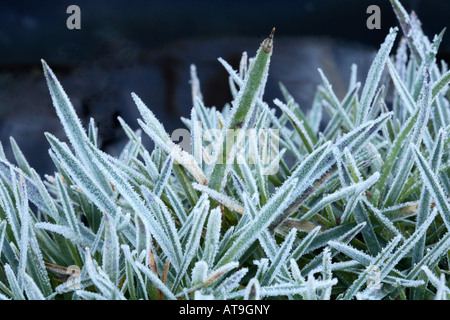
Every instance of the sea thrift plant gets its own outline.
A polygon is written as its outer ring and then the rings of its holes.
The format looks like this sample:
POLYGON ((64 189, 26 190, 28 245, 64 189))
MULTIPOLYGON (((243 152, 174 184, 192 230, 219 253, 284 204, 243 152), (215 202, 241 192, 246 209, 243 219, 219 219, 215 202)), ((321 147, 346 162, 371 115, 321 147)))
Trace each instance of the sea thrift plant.
POLYGON ((450 239, 450 169, 449 148, 450 144, 449 71, 446 62, 435 60, 443 32, 430 41, 424 34, 415 13, 408 14, 397 0, 390 0, 402 28, 392 28, 377 53, 365 79, 357 79, 357 65, 352 66, 347 94, 342 100, 337 97, 325 74, 319 70, 323 81, 308 112, 303 112, 287 90, 281 85, 282 98, 266 102, 263 95, 272 54, 277 54, 273 30, 251 59, 244 53, 237 71, 222 59, 218 59, 228 72, 233 101, 221 110, 205 106, 195 67, 191 67, 192 104, 191 117, 183 120, 189 133, 190 149, 176 144, 148 107, 136 94, 131 94, 141 115, 138 131, 118 118, 129 140, 118 158, 99 150, 94 119, 84 128, 62 86, 48 65, 42 60, 44 73, 55 109, 68 138, 68 145, 48 132, 49 154, 57 170, 42 179, 28 163, 15 141, 11 139, 16 164, 12 164, 0 150, 0 299, 158 299, 162 300, 221 299, 253 300, 258 299, 446 299, 450 297, 448 284, 450 239), (140 140, 144 133, 154 141, 154 148, 148 151, 140 140), (320 126, 323 112, 329 113, 330 119, 324 128, 320 126), (248 130, 255 130, 261 139, 256 142, 248 130))

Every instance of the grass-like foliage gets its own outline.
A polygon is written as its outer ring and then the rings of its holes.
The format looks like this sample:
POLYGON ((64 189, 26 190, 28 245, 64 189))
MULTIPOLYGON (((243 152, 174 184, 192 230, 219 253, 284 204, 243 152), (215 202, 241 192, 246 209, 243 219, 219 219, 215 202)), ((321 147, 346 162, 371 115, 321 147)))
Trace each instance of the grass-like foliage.
POLYGON ((272 53, 277 51, 273 33, 265 40, 252 60, 244 52, 238 71, 219 58, 229 75, 230 88, 235 99, 220 111, 204 105, 195 67, 191 68, 193 105, 190 119, 183 119, 189 133, 191 151, 180 148, 137 94, 132 95, 141 115, 137 132, 119 118, 129 141, 117 158, 100 151, 97 142, 97 129, 94 119, 84 128, 63 88, 48 65, 43 60, 43 68, 53 103, 70 143, 63 143, 50 133, 45 133, 50 146, 49 154, 58 171, 42 179, 28 163, 15 141, 11 139, 16 165, 10 163, 0 149, 0 299, 364 299, 446 299, 450 297, 448 282, 450 259, 450 183, 449 138, 450 124, 449 91, 450 72, 444 62, 435 60, 443 32, 430 40, 424 35, 417 17, 406 13, 398 0, 391 0, 402 30, 391 29, 375 58, 364 82, 358 82, 356 64, 352 67, 347 96, 339 100, 325 74, 318 70, 324 82, 318 89, 310 112, 304 113, 285 88, 281 85, 282 98, 266 104, 263 94, 272 53), (225 136, 237 129, 256 129, 266 133, 262 143, 254 143, 239 134, 231 144, 211 138, 215 131, 225 136), (154 150, 147 150, 141 142, 141 134, 147 134, 154 142, 154 150), (323 129, 320 125, 323 112, 329 113, 330 120, 323 129))

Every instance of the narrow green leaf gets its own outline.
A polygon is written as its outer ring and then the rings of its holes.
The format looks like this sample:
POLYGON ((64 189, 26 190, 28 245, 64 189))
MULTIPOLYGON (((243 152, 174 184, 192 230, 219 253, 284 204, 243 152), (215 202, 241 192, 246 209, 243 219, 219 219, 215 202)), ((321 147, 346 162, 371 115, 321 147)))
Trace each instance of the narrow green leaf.
MULTIPOLYGON (((243 85, 240 89, 224 131, 226 134, 228 130, 236 130, 243 126, 248 122, 256 101, 264 87, 267 76, 270 59, 273 50, 273 34, 275 29, 273 29, 271 35, 263 41, 254 59, 249 68, 248 74, 243 85)), ((210 177, 209 185, 213 190, 219 190, 225 177, 228 160, 228 154, 227 150, 231 150, 233 145, 227 145, 227 138, 223 142, 223 148, 219 152, 218 159, 221 159, 220 163, 216 163, 210 177)))
POLYGON ((88 138, 88 137, 81 123, 69 98, 53 72, 44 60, 41 60, 48 87, 52 98, 53 104, 67 136, 77 155, 81 161, 88 169, 90 173, 107 192, 108 183, 101 173, 95 166, 89 156, 89 152, 85 142, 88 138))
POLYGON ((359 109, 357 113, 356 124, 360 125, 368 120, 367 117, 369 109, 377 89, 378 84, 381 78, 382 73, 396 37, 397 28, 391 28, 389 33, 384 42, 381 46, 369 70, 363 90, 361 94, 359 109))
POLYGON ((105 237, 103 245, 103 268, 110 279, 117 287, 119 280, 119 262, 120 252, 119 241, 115 226, 110 216, 106 212, 105 217, 105 237))
POLYGON ((414 156, 415 162, 419 169, 426 186, 433 198, 435 199, 436 205, 440 213, 447 228, 450 228, 450 206, 447 200, 444 192, 440 184, 439 180, 427 163, 425 159, 416 146, 410 144, 410 147, 414 156))

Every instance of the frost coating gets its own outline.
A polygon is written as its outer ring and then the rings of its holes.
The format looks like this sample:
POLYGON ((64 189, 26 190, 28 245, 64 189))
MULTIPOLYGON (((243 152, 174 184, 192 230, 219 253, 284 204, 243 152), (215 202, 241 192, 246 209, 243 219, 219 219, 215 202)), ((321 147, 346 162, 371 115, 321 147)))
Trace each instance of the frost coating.
POLYGON ((92 118, 85 132, 56 76, 44 62, 43 67, 56 112, 69 138, 70 146, 46 132, 56 172, 42 179, 30 166, 14 139, 10 139, 16 166, 6 158, 0 143, 0 267, 0 300, 47 299, 139 300, 246 299, 449 299, 447 255, 450 245, 448 193, 450 195, 448 66, 435 60, 443 31, 431 41, 423 33, 416 15, 407 15, 397 0, 391 0, 406 35, 394 57, 392 51, 396 30, 391 30, 375 59, 360 94, 356 65, 352 65, 347 93, 342 100, 334 93, 332 85, 320 69, 321 82, 309 111, 302 110, 285 87, 280 86, 283 99, 264 102, 264 89, 273 47, 273 34, 264 41, 253 58, 243 53, 238 70, 219 58, 228 74, 233 101, 221 109, 205 106, 195 65, 191 67, 192 110, 189 118, 181 119, 187 128, 183 132, 191 143, 188 148, 176 144, 149 108, 133 93, 133 99, 142 116, 138 122, 142 129, 155 143, 155 149, 147 150, 142 143, 140 130, 135 131, 119 117, 120 123, 129 140, 117 159, 100 150, 97 141, 98 128, 92 118), (238 130, 263 132, 264 143, 256 144, 238 130), (320 125, 323 111, 330 112, 331 120, 322 132, 320 125), (234 142, 229 146, 214 140, 220 135, 232 137, 234 142), (393 90, 392 106, 385 87, 393 90), (386 78, 380 76, 387 66, 386 78))

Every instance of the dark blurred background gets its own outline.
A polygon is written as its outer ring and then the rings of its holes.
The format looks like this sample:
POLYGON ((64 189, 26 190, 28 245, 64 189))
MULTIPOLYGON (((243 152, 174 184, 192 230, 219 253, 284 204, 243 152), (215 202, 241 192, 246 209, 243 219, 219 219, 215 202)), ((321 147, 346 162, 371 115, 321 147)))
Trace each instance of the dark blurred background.
MULTIPOLYGON (((320 80, 316 68, 322 68, 340 97, 345 94, 351 63, 358 63, 358 81, 364 80, 374 54, 391 27, 398 25, 389 0, 339 0, 259 1, 239 0, 217 1, 197 0, 193 1, 171 0, 122 0, 70 1, 60 0, 20 1, 2 0, 0 4, 0 138, 9 159, 13 160, 9 142, 10 135, 15 138, 32 165, 41 173, 51 173, 53 169, 47 153, 48 145, 42 133, 48 131, 64 140, 64 135, 51 103, 40 63, 42 57, 52 67, 71 99, 84 125, 93 116, 98 123, 102 148, 116 155, 124 141, 124 135, 116 119, 119 114, 134 128, 138 127, 135 119, 139 116, 130 96, 130 92, 136 92, 161 120, 169 132, 181 126, 180 116, 188 116, 192 105, 189 84, 189 65, 196 64, 206 105, 220 108, 231 100, 227 74, 216 59, 221 56, 236 68, 243 50, 253 56, 261 41, 276 27, 275 44, 265 99, 270 103, 276 97, 281 97, 277 82, 282 81, 304 110, 308 109, 320 80), (67 30, 67 7, 74 4, 81 8, 81 30, 67 30), (368 30, 366 8, 371 5, 378 5, 381 10, 381 30, 368 30)), ((407 11, 415 10, 421 20, 424 31, 431 38, 449 24, 450 0, 402 0, 407 11)), ((438 58, 449 61, 450 37, 446 34, 438 58)))

